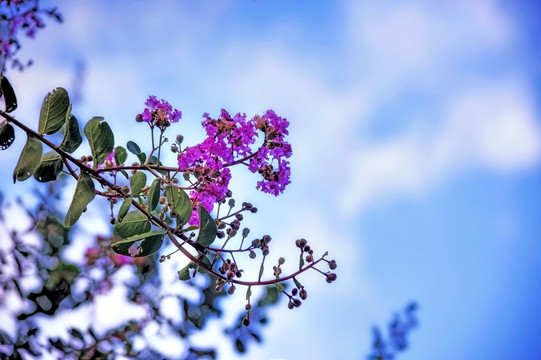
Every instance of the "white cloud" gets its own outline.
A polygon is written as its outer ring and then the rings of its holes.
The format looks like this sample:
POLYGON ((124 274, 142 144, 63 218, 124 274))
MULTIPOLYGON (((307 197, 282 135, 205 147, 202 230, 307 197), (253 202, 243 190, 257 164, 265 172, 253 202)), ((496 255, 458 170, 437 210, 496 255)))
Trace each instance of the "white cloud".
POLYGON ((365 145, 357 147, 351 160, 355 165, 347 183, 346 192, 349 196, 341 200, 344 212, 350 214, 363 209, 371 202, 379 198, 402 193, 414 193, 433 188, 433 184, 445 178, 466 170, 486 168, 496 172, 516 172, 536 165, 541 155, 541 130, 536 120, 534 104, 531 93, 525 84, 515 81, 492 81, 455 90, 456 94, 449 98, 443 109, 444 119, 442 127, 435 131, 417 130, 409 131, 373 145, 365 145))

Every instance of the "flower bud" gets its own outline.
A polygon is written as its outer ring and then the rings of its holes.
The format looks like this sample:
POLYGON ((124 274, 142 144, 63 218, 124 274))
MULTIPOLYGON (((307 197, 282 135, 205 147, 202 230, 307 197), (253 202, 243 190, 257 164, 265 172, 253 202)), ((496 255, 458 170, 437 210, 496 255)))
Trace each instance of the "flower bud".
POLYGON ((181 144, 183 140, 184 137, 183 136, 179 134, 179 135, 176 136, 176 139, 177 143, 181 144))
POLYGON ((293 303, 290 301, 288 304, 288 308, 291 309, 293 309, 295 307, 293 303))
POLYGON ((249 326, 250 324, 250 319, 248 317, 244 317, 242 322, 244 326, 249 326))
POLYGON ((301 248, 302 250, 306 245, 307 241, 304 239, 297 239, 295 243, 297 247, 301 248))
POLYGON ((143 122, 142 114, 137 114, 135 119, 137 123, 138 122, 143 122))
POLYGON ((247 237, 250 231, 250 229, 248 228, 244 228, 242 234, 244 238, 247 237))
POLYGON ((249 256, 251 259, 255 259, 256 257, 256 253, 252 250, 250 250, 249 256))
POLYGON ((231 285, 228 289, 227 291, 230 295, 234 293, 235 289, 236 289, 234 285, 231 285))
POLYGON ((278 260, 278 264, 281 265, 285 263, 285 259, 282 257, 281 256, 278 260))
POLYGON ((300 291, 299 296, 302 300, 306 300, 307 296, 307 293, 305 289, 303 287, 300 291))
POLYGON ((292 291, 292 295, 295 296, 297 295, 298 291, 298 289, 297 288, 293 288, 292 291))
POLYGON ((326 280, 329 284, 330 283, 336 280, 337 276, 335 273, 330 273, 326 275, 326 280))
POLYGON ((250 212, 251 210, 251 213, 257 213, 258 209, 256 207, 252 207, 254 208, 251 208, 250 212))
POLYGON ((336 261, 335 260, 331 260, 329 263, 329 268, 332 270, 336 269, 337 267, 336 261))

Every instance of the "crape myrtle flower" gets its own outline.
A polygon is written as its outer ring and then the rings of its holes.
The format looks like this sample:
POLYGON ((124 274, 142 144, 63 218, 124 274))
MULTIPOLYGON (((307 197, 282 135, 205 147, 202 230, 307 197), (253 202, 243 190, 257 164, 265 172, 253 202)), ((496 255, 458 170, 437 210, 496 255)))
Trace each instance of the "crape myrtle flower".
POLYGON ((287 119, 280 117, 272 110, 268 110, 262 117, 254 117, 254 121, 258 129, 265 132, 266 136, 266 141, 263 147, 259 149, 255 157, 251 159, 248 167, 251 172, 258 172, 263 176, 264 180, 258 181, 257 188, 264 192, 272 194, 276 196, 283 192, 285 188, 290 182, 290 163, 285 159, 290 157, 292 153, 291 145, 283 139, 288 133, 287 127, 290 125, 287 119))
POLYGON ((180 120, 182 115, 181 111, 177 109, 173 109, 169 103, 163 99, 159 100, 154 96, 150 96, 145 103, 146 107, 141 114, 140 114, 135 118, 139 121, 146 122, 163 130, 168 127, 171 123, 175 123, 180 120))
MULTIPOLYGON (((290 171, 289 162, 284 160, 292 155, 291 145, 284 139, 288 132, 289 122, 284 118, 278 116, 273 110, 267 110, 263 116, 256 116, 248 120, 245 114, 239 113, 232 117, 226 110, 222 109, 220 116, 216 119, 211 118, 208 113, 204 114, 202 124, 208 137, 201 143, 187 148, 178 154, 178 162, 180 171, 189 172, 198 179, 198 187, 190 192, 190 197, 194 205, 200 203, 207 211, 211 212, 215 203, 224 199, 226 195, 231 177, 229 166, 239 163, 244 163, 253 173, 257 172, 263 176, 263 180, 258 182, 256 188, 276 196, 283 192, 285 188, 290 182, 290 171), (255 151, 251 148, 259 135, 259 131, 264 134, 263 144, 255 151)), ((189 224, 198 224, 197 207, 195 206, 189 224)))

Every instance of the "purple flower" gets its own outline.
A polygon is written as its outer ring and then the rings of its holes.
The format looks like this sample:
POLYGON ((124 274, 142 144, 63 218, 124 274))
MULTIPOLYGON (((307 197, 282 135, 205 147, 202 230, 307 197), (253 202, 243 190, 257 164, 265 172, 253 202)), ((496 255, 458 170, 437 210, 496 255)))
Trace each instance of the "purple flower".
MULTIPOLYGON (((289 162, 285 160, 291 156, 292 152, 291 145, 284 140, 289 123, 286 119, 278 116, 273 110, 267 110, 263 116, 256 116, 247 121, 246 114, 238 113, 232 117, 226 110, 222 109, 218 118, 213 120, 208 113, 203 114, 202 124, 208 137, 202 142, 192 147, 185 148, 178 156, 179 170, 193 174, 198 179, 197 188, 190 191, 190 199, 195 206, 189 224, 198 224, 197 204, 199 203, 211 212, 215 203, 225 198, 231 177, 229 166, 236 164, 245 164, 253 174, 258 172, 264 179, 257 182, 256 188, 276 196, 283 192, 285 188, 290 182, 290 171, 289 162), (255 150, 252 147, 259 135, 259 131, 264 134, 263 144, 255 150)), ((147 101, 148 108, 156 107, 157 100, 154 96, 147 101)), ((142 113, 143 120, 147 121, 148 114, 142 113)))
POLYGON ((154 96, 150 96, 145 103, 146 107, 140 115, 143 122, 147 122, 154 126, 156 126, 162 130, 171 125, 171 123, 175 123, 180 120, 182 115, 181 111, 172 108, 172 107, 168 102, 163 99, 159 100, 154 96))

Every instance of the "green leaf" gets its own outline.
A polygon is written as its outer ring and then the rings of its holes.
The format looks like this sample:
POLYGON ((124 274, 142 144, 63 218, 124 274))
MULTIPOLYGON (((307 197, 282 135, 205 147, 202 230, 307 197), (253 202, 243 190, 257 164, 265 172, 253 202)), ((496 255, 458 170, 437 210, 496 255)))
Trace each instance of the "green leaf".
POLYGON ((133 210, 135 211, 128 212, 121 223, 117 222, 114 227, 114 233, 120 237, 124 239, 137 235, 145 233, 150 231, 151 225, 146 215, 138 210, 133 210))
POLYGON ((264 297, 260 300, 258 301, 258 305, 259 307, 263 307, 263 306, 276 303, 278 300, 279 293, 277 288, 274 286, 267 286, 266 289, 266 293, 264 297))
POLYGON ((152 156, 149 161, 149 164, 158 165, 158 160, 156 156, 152 156))
POLYGON ((143 152, 142 153, 140 148, 135 142, 131 141, 128 141, 127 144, 127 148, 130 152, 138 157, 140 161, 140 164, 144 164, 146 160, 146 156, 143 152))
POLYGON ((16 180, 23 181, 29 178, 34 172, 38 167, 40 163, 42 152, 42 144, 39 139, 32 135, 28 135, 27 140, 17 164, 14 171, 13 178, 14 184, 16 180))
POLYGON ((248 286, 246 294, 246 299, 247 301, 250 300, 251 294, 252 296, 251 286, 248 286))
MULTIPOLYGON (((201 265, 202 264, 208 267, 208 268, 212 268, 212 265, 209 258, 205 256, 201 261, 201 265)), ((203 274, 205 274, 209 272, 204 268, 200 266, 197 266, 197 271, 203 274)))
POLYGON ((155 210, 159 202, 161 191, 161 183, 160 179, 155 179, 152 184, 149 190, 148 197, 148 211, 151 212, 155 210))
POLYGON ((139 257, 148 256, 158 251, 163 243, 164 232, 160 230, 153 231, 135 235, 118 242, 112 244, 112 248, 116 253, 127 256, 139 257), (135 243, 140 242, 140 245, 135 243), (134 249, 129 250, 134 246, 134 249))
POLYGON ((200 226, 199 234, 195 243, 200 245, 206 247, 210 246, 214 241, 217 234, 217 227, 215 222, 205 208, 199 204, 198 212, 199 216, 200 226))
POLYGON ((285 287, 286 286, 282 283, 275 283, 275 285, 276 287, 279 292, 283 292, 283 291, 285 287))
POLYGON ((4 95, 5 107, 5 113, 9 113, 13 111, 17 108, 17 101, 15 93, 10 83, 6 77, 2 76, 1 80, 0 81, 0 85, 1 91, 0 96, 4 95))
POLYGON ((297 288, 297 289, 301 290, 299 289, 303 288, 303 286, 294 276, 293 278, 293 282, 294 280, 295 285, 297 288))
POLYGON ((10 147, 13 142, 15 138, 15 134, 13 126, 6 121, 0 123, 0 150, 4 150, 10 147))
POLYGON ((189 264, 177 272, 178 274, 179 280, 185 281, 191 279, 190 272, 191 267, 192 269, 192 263, 189 264))
POLYGON ((127 143, 127 147, 128 151, 129 151, 135 155, 136 155, 142 152, 140 148, 136 143, 132 141, 128 141, 127 143))
POLYGON ((130 180, 131 194, 134 197, 139 195, 141 191, 146 185, 147 177, 145 173, 141 172, 138 172, 134 174, 130 180))
POLYGON ((117 218, 118 218, 118 222, 122 222, 124 218, 128 212, 130 208, 132 202, 132 198, 130 197, 124 199, 122 204, 119 210, 117 218))
POLYGON ((177 225, 176 228, 178 229, 185 225, 189 220, 192 214, 192 205, 191 201, 185 191, 182 189, 170 186, 166 186, 166 195, 169 205, 171 209, 175 208, 177 225))
MULTIPOLYGON (((149 161, 149 164, 154 165, 162 166, 163 165, 161 161, 158 161, 157 157, 156 156, 152 156, 149 161)), ((157 169, 156 171, 162 175, 167 175, 167 171, 157 169)))
POLYGON ((115 148, 115 161, 117 166, 119 166, 125 163, 127 156, 127 154, 126 149, 121 146, 119 146, 115 148))
POLYGON ((84 133, 89 142, 94 160, 93 168, 95 169, 104 162, 105 158, 110 155, 113 150, 114 144, 114 136, 108 124, 105 122, 103 117, 93 117, 86 125, 84 129, 84 133))
POLYGON ((129 175, 128 174, 124 169, 121 169, 119 170, 124 177, 128 180, 130 179, 129 175))
POLYGON ((138 154, 137 155, 137 156, 140 162, 140 164, 144 164, 146 160, 146 154, 144 153, 140 153, 138 154))
POLYGON ((69 97, 67 91, 60 87, 47 94, 43 102, 40 113, 38 131, 41 134, 52 134, 58 131, 66 121, 66 114, 68 110, 69 102, 69 97))
POLYGON ((260 266, 258 278, 258 281, 262 281, 261 280, 264 270, 264 263, 263 260, 260 266))
POLYGON ((85 173, 81 173, 79 177, 73 198, 65 218, 64 225, 66 227, 70 227, 75 224, 88 204, 94 199, 95 195, 95 189, 93 181, 91 177, 85 173))
POLYGON ((71 115, 71 106, 70 104, 67 112, 66 117, 64 135, 62 142, 60 145, 60 149, 67 152, 72 153, 79 147, 82 142, 82 139, 78 122, 75 116, 71 115))
POLYGON ((41 161, 38 167, 34 173, 34 178, 40 182, 47 182, 56 180, 56 179, 61 172, 63 168, 63 164, 61 156, 55 151, 49 151, 41 156, 41 161))

